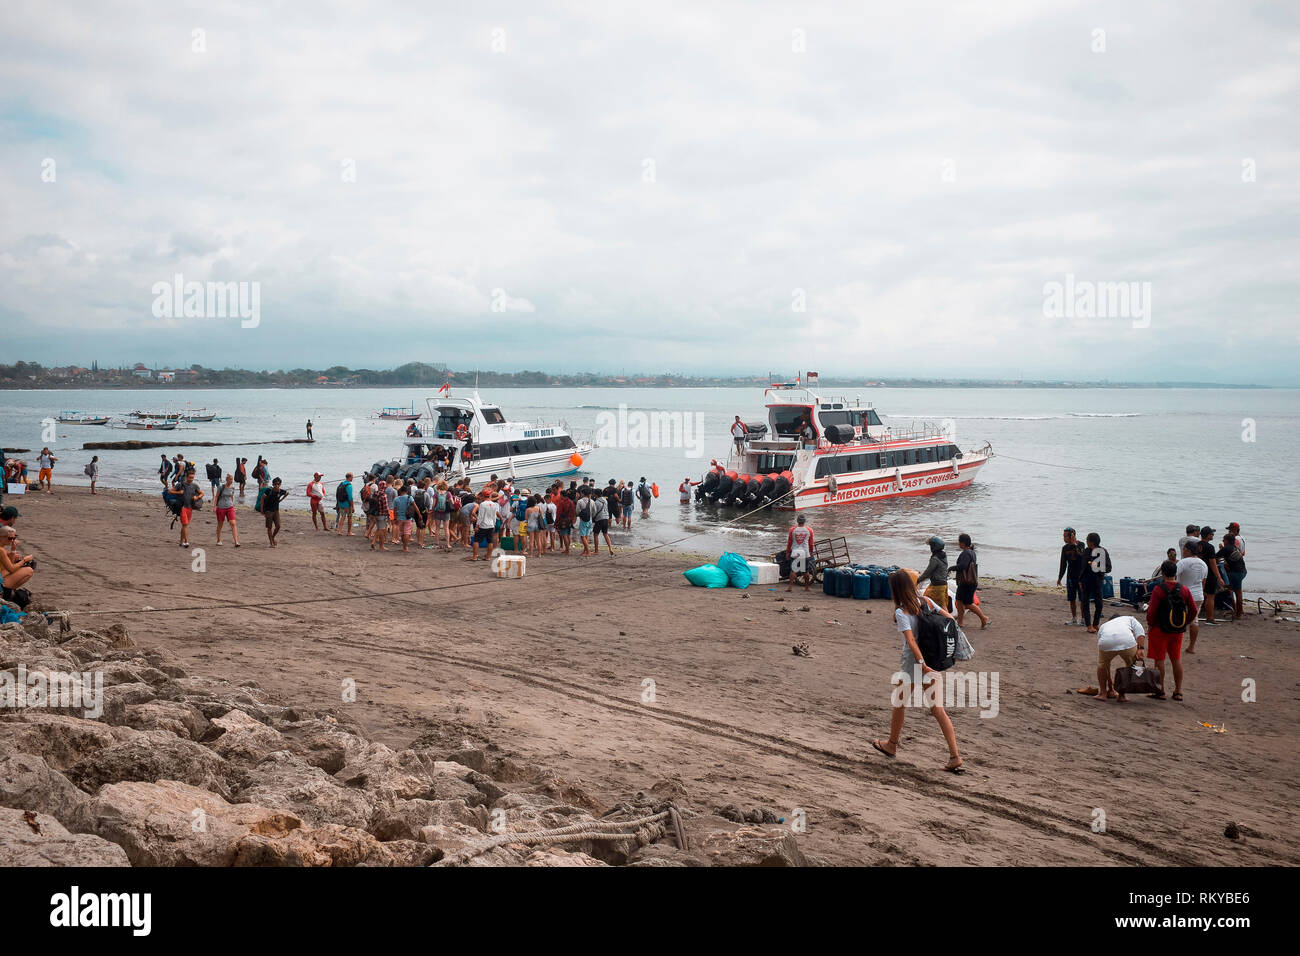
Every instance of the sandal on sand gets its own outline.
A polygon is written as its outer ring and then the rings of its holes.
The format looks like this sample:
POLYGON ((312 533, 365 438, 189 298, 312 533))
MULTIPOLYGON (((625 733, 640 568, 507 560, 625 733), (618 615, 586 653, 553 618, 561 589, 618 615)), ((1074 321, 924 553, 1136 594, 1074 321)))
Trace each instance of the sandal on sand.
POLYGON ((964 766, 964 761, 957 757, 958 761, 954 766, 950 760, 943 769, 947 772, 957 774, 961 774, 965 773, 964 766))
POLYGON ((1183 695, 1179 692, 1174 692, 1171 697, 1172 700, 1181 702, 1183 699, 1183 695))
POLYGON ((895 753, 891 753, 884 749, 880 741, 876 740, 872 740, 871 743, 872 747, 884 755, 888 758, 893 759, 896 755, 895 753))
POLYGON ((1165 700, 1166 696, 1164 692, 1157 693, 1152 693, 1147 695, 1150 699, 1159 700, 1165 700))

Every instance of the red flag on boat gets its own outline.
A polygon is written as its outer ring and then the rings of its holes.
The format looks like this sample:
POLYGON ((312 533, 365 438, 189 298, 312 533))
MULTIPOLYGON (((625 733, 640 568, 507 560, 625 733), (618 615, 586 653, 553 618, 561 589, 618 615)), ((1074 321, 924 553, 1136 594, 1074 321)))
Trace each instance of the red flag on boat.
POLYGON ((440 394, 448 390, 450 383, 446 381, 443 386, 441 386, 439 390, 439 394, 440 394))

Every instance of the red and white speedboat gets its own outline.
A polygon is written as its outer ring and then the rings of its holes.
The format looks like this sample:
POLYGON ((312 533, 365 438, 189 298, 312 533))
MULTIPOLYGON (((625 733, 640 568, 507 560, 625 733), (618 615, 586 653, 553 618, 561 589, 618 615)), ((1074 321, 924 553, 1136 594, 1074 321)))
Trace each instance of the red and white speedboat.
POLYGON ((778 383, 767 388, 768 430, 760 437, 751 436, 723 463, 715 461, 695 493, 698 499, 753 508, 766 503, 777 509, 791 510, 916 495, 968 486, 993 453, 988 443, 978 450, 960 451, 950 428, 934 426, 899 435, 884 426, 872 404, 821 396, 815 389, 817 373, 807 373, 807 383, 778 383))

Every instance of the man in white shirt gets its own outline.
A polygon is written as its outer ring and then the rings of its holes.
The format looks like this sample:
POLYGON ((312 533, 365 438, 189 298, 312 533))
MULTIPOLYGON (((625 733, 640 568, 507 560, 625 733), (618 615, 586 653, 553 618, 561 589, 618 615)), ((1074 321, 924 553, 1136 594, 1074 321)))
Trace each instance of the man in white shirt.
POLYGON ((1110 620, 1101 625, 1098 631, 1098 694, 1092 699, 1104 701, 1112 697, 1121 702, 1127 701, 1125 695, 1115 692, 1110 670, 1111 662, 1117 657, 1121 659, 1124 666, 1131 666, 1141 656, 1145 646, 1145 632, 1140 622, 1132 616, 1122 616, 1110 620))
POLYGON ((494 537, 499 510, 497 502, 493 498, 485 496, 476 504, 474 513, 475 531, 473 540, 471 561, 477 560, 479 547, 482 546, 485 550, 483 560, 489 560, 494 537))
POLYGON ((739 416, 735 416, 735 419, 730 429, 731 434, 735 443, 735 449, 737 453, 742 453, 744 449, 744 445, 747 429, 739 416))
POLYGON ((1189 642, 1185 649, 1188 654, 1192 654, 1199 634, 1199 627, 1197 621, 1197 610, 1204 601, 1204 582, 1209 572, 1205 562, 1195 554, 1196 539, 1184 541, 1181 553, 1181 557, 1177 564, 1176 578, 1178 583, 1186 587, 1191 594, 1196 606, 1190 610, 1189 642))

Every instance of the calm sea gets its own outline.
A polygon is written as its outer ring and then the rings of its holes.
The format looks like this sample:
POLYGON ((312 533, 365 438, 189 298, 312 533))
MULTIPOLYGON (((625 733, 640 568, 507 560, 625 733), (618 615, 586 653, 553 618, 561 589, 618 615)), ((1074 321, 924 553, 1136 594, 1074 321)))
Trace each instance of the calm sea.
MULTIPOLYGON (((1100 533, 1114 560, 1116 576, 1149 574, 1191 521, 1224 531, 1229 520, 1241 522, 1248 549, 1247 591, 1293 593, 1300 589, 1300 574, 1291 566, 1291 537, 1300 527, 1300 499, 1292 481, 1300 470, 1300 390, 1165 389, 868 389, 861 392, 897 431, 916 422, 954 419, 962 449, 990 442, 997 456, 968 489, 893 501, 832 507, 805 512, 819 536, 846 535, 855 561, 923 566, 928 552, 924 539, 937 532, 952 543, 962 530, 973 535, 985 575, 1055 580, 1062 526, 1100 533)), ((84 441, 175 438, 239 443, 228 447, 182 449, 197 463, 217 458, 228 469, 236 457, 265 455, 297 498, 316 469, 333 479, 399 453, 405 424, 369 418, 379 407, 415 404, 422 411, 429 389, 0 391, 0 445, 34 450, 47 443, 62 458, 55 472, 59 482, 85 484, 82 468, 93 453, 80 450, 84 441), (42 441, 42 420, 66 408, 111 415, 186 404, 215 410, 224 420, 163 434, 60 425, 54 442, 42 441), (311 445, 259 445, 263 440, 301 437, 310 417, 317 441, 311 445), (356 426, 353 441, 344 441, 348 419, 356 426)), ((713 457, 727 454, 732 415, 751 421, 765 420, 762 389, 485 389, 482 398, 499 403, 509 419, 565 421, 577 432, 596 430, 602 413, 677 412, 694 429, 692 447, 603 447, 589 458, 582 471, 600 480, 649 478, 662 488, 649 520, 635 523, 635 542, 655 544, 695 535, 675 547, 707 554, 729 548, 753 557, 782 548, 790 514, 765 512, 725 525, 738 511, 678 504, 676 489, 684 476, 699 477, 713 457)), ((100 452, 102 486, 156 490, 160 450, 100 452)))

